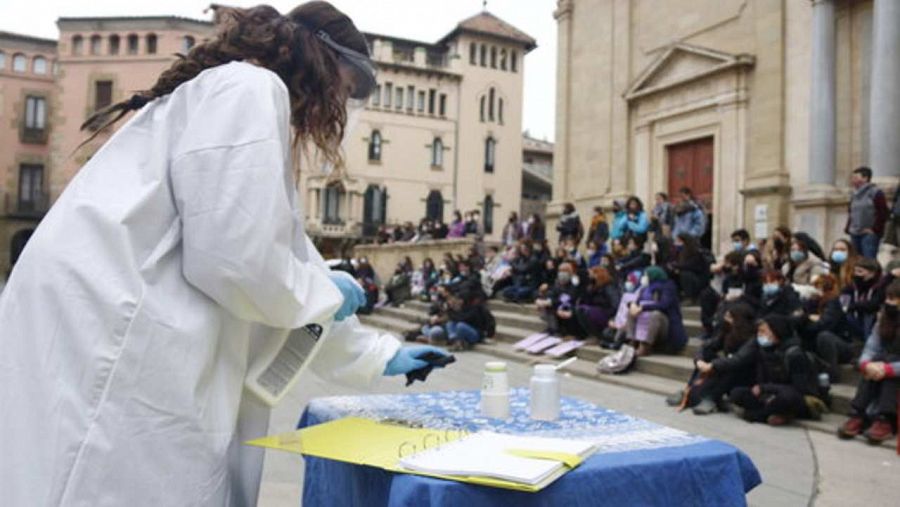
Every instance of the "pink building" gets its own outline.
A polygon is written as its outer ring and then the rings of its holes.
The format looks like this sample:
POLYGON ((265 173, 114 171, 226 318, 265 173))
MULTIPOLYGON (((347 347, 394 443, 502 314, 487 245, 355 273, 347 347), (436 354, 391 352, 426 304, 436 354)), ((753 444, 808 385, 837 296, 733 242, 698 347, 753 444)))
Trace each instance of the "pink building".
POLYGON ((0 31, 0 277, 4 276, 12 261, 18 254, 49 206, 47 177, 50 158, 49 136, 51 132, 50 117, 55 107, 56 41, 0 31))
POLYGON ((7 273, 40 220, 77 171, 110 135, 104 132, 78 152, 73 151, 88 135, 79 126, 96 110, 129 97, 137 91, 151 87, 160 73, 172 64, 176 53, 184 53, 194 45, 207 39, 214 29, 210 22, 170 16, 156 17, 60 18, 57 23, 60 33, 59 42, 0 31, 0 207, 0 278, 7 273))

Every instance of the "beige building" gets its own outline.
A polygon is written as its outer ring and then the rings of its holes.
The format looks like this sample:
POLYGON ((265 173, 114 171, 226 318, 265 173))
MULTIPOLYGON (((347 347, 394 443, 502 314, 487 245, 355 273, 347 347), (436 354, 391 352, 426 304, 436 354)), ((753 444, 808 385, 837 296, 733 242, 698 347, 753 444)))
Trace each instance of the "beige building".
MULTIPOLYGON (((448 220, 453 210, 481 209, 489 227, 492 217, 520 207, 522 140, 521 136, 524 57, 535 45, 534 39, 484 11, 464 21, 435 44, 372 34, 367 35, 378 69, 379 92, 371 98, 353 135, 345 140, 346 166, 330 172, 302 167, 301 194, 306 200, 307 224, 311 235, 326 249, 354 244, 383 223, 417 221, 426 215, 448 220)), ((85 162, 110 136, 106 132, 78 151, 74 151, 87 136, 79 127, 94 111, 149 87, 176 56, 212 35, 213 26, 210 22, 170 16, 154 17, 59 18, 59 42, 0 32, 0 199, 3 208, 0 217, 0 274, 4 274, 49 206, 85 162)))
POLYGON ((523 220, 534 214, 538 214, 543 219, 545 215, 547 206, 552 197, 553 171, 553 143, 548 141, 534 138, 526 131, 523 135, 522 184, 522 198, 519 215, 523 220))
POLYGON ((0 279, 4 276, 11 262, 18 256, 34 229, 49 207, 48 183, 50 118, 54 108, 57 41, 4 32, 0 32, 0 279))
POLYGON ((522 175, 522 109, 524 57, 535 45, 535 40, 486 11, 465 20, 434 44, 375 34, 367 34, 378 71, 378 86, 353 133, 345 142, 346 166, 335 170, 304 171, 300 189, 306 200, 308 231, 325 251, 341 250, 375 232, 380 225, 410 221, 417 224, 424 217, 451 221, 453 210, 481 210, 488 236, 498 236, 507 212, 520 210, 522 175))
POLYGON ((755 238, 764 237, 781 223, 808 232, 828 243, 843 234, 851 170, 860 165, 872 166, 877 182, 893 192, 900 168, 900 2, 888 0, 559 0, 555 14, 558 24, 558 82, 553 214, 567 201, 575 202, 584 217, 592 206, 634 193, 648 203, 657 190, 672 193, 685 184, 705 199, 712 214, 712 245, 721 248, 734 228, 746 227, 755 238))

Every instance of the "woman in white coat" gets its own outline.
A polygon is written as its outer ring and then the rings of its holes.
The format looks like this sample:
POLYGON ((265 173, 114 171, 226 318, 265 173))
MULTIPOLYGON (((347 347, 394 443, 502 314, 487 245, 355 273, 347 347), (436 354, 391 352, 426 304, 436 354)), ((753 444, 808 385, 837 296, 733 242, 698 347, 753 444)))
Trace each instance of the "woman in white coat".
POLYGON ((364 100, 375 86, 364 38, 349 19, 326 2, 309 2, 282 16, 270 7, 217 10, 218 35, 173 64, 150 90, 114 105, 89 120, 91 126, 113 122, 129 111, 140 110, 81 169, 40 225, 21 256, 0 299, 0 504, 13 507, 60 505, 113 506, 254 506, 262 468, 262 452, 240 443, 267 433, 269 408, 242 389, 248 365, 262 346, 293 328, 335 320, 311 366, 321 376, 366 386, 378 376, 407 373, 428 364, 417 357, 433 349, 403 349, 395 338, 362 327, 352 314, 365 298, 355 282, 329 272, 303 231, 301 209, 296 202, 291 130, 300 144, 336 163, 347 117, 346 99, 364 100))

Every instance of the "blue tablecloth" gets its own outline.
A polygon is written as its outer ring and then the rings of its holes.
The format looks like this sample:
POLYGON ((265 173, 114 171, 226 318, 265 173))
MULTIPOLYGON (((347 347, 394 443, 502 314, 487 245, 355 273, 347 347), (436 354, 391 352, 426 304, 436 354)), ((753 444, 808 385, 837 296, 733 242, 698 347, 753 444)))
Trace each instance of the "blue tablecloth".
POLYGON ((420 423, 425 427, 445 429, 488 430, 497 432, 586 439, 598 443, 598 451, 581 465, 538 493, 527 493, 391 472, 307 456, 302 500, 304 506, 442 506, 447 505, 471 507, 503 505, 530 506, 649 506, 746 505, 744 494, 762 482, 757 469, 745 454, 731 445, 655 424, 572 398, 563 397, 560 420, 553 422, 533 421, 528 416, 528 389, 515 389, 512 394, 511 419, 504 421, 483 418, 478 411, 479 392, 475 391, 456 391, 401 395, 347 396, 313 399, 302 416, 298 427, 305 427, 348 416, 397 419, 420 423))

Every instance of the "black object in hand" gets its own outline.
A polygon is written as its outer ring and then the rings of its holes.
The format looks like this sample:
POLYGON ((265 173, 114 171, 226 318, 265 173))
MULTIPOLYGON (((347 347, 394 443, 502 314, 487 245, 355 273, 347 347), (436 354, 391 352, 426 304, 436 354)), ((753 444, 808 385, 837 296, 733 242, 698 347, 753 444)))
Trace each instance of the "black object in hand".
POLYGON ((406 385, 408 387, 416 380, 424 382, 428 376, 435 367, 443 367, 456 361, 454 355, 443 355, 433 352, 428 352, 415 358, 428 362, 427 366, 406 373, 407 380, 406 385))

